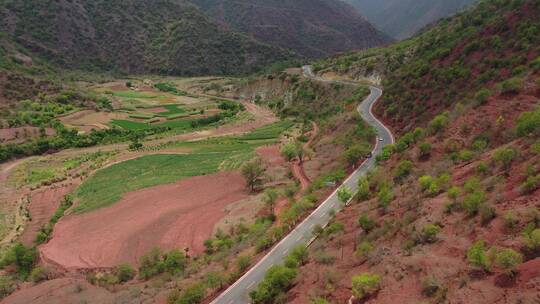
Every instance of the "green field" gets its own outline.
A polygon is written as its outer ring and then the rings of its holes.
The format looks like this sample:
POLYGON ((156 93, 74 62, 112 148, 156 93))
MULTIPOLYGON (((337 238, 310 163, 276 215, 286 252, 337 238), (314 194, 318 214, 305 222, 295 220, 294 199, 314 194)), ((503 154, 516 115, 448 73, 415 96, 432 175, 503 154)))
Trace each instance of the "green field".
POLYGON ((292 122, 279 122, 254 131, 248 135, 240 137, 220 137, 194 142, 177 142, 166 145, 162 147, 179 147, 186 148, 190 153, 181 155, 173 154, 165 155, 161 154, 145 156, 117 164, 99 171, 82 183, 76 192, 76 196, 79 200, 79 204, 73 209, 76 214, 90 211, 113 204, 121 199, 123 195, 129 192, 144 188, 176 182, 184 178, 214 173, 220 171, 239 168, 243 163, 253 157, 255 148, 262 145, 274 143, 281 133, 292 126, 292 122))
POLYGON ((168 111, 167 112, 159 113, 156 115, 164 117, 168 117, 180 114, 182 114, 186 113, 185 109, 180 105, 174 104, 170 105, 164 105, 163 108, 164 108, 168 111))
POLYGON ((114 96, 118 97, 136 99, 136 98, 143 99, 151 99, 160 97, 161 95, 153 93, 146 92, 126 91, 123 91, 119 92, 114 92, 113 95, 114 96))
POLYGON ((138 122, 126 120, 121 120, 113 119, 112 121, 111 119, 111 124, 115 125, 122 128, 122 129, 135 131, 138 130, 142 130, 147 129, 151 127, 148 123, 138 122))

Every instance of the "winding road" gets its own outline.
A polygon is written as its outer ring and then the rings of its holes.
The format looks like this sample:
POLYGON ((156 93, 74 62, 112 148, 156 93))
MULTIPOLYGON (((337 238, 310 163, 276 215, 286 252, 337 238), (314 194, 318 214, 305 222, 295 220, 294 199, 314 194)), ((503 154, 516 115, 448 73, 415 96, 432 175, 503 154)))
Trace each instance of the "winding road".
MULTIPOLYGON (((250 303, 249 292, 255 289, 263 279, 267 270, 272 266, 281 264, 289 252, 295 247, 299 245, 304 245, 309 246, 315 238, 313 231, 314 227, 318 225, 325 227, 331 219, 331 210, 339 211, 343 208, 343 204, 339 201, 336 189, 325 201, 291 232, 283 239, 263 258, 245 274, 211 303, 214 304, 233 304, 250 303)), ((368 122, 377 132, 378 135, 376 145, 372 153, 373 157, 366 159, 362 165, 348 177, 340 187, 346 187, 354 193, 358 191, 358 180, 375 167, 375 156, 380 154, 384 146, 394 143, 394 137, 388 128, 372 114, 372 109, 377 100, 382 96, 382 90, 376 87, 370 86, 370 95, 359 105, 357 109, 364 120, 368 122)), ((314 75, 310 66, 304 66, 303 69, 304 76, 318 81, 331 82, 331 81, 314 75)))

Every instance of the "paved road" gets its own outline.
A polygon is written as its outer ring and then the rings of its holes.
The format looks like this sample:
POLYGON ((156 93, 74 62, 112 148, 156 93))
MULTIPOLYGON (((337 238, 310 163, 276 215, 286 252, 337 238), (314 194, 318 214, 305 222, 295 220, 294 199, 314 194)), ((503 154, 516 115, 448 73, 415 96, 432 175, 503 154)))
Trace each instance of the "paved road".
MULTIPOLYGON (((280 242, 261 260, 235 283, 231 286, 212 302, 212 304, 233 304, 250 303, 249 294, 263 279, 267 270, 272 266, 281 264, 289 252, 295 247, 299 245, 309 245, 314 239, 313 230, 316 225, 320 225, 324 227, 328 224, 331 218, 330 214, 332 210, 338 211, 342 209, 343 205, 339 202, 336 190, 314 211, 288 235, 280 242)), ((383 146, 394 143, 394 138, 391 132, 373 115, 371 110, 376 101, 382 94, 382 90, 375 87, 370 87, 371 93, 358 107, 359 114, 372 126, 376 129, 378 134, 376 146, 373 152, 373 157, 367 160, 354 172, 345 181, 341 187, 346 187, 350 190, 355 193, 358 187, 358 180, 368 172, 375 167, 375 156, 381 153, 383 146)), ((325 81, 329 81, 314 75, 309 65, 303 68, 305 76, 316 80, 325 81)))

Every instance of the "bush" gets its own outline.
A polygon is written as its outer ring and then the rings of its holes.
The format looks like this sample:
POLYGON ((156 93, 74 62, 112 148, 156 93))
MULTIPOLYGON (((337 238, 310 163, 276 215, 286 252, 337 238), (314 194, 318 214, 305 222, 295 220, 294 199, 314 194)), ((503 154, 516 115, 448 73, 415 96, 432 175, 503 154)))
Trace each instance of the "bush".
POLYGON ((531 176, 527 177, 526 181, 521 185, 522 189, 522 191, 526 194, 531 193, 538 189, 540 186, 540 175, 535 175, 537 176, 531 176))
POLYGON ((447 190, 447 195, 455 204, 457 201, 457 199, 461 193, 461 189, 459 187, 453 186, 447 190))
POLYGON ((428 142, 422 142, 419 146, 420 153, 420 157, 429 157, 431 153, 432 147, 430 143, 428 142))
POLYGON ((380 188, 378 195, 379 206, 384 209, 386 209, 394 199, 394 195, 391 188, 388 184, 383 184, 380 188))
POLYGON ((30 280, 35 283, 39 283, 40 282, 48 279, 49 273, 48 269, 47 269, 44 267, 38 266, 33 269, 30 274, 30 280))
POLYGON ((15 266, 18 274, 22 279, 26 279, 30 274, 38 258, 38 254, 36 248, 28 248, 21 244, 17 243, 8 250, 0 262, 0 266, 4 267, 10 265, 15 266))
POLYGON ((441 288, 441 286, 436 277, 432 276, 428 276, 422 280, 422 294, 423 294, 428 297, 432 297, 436 295, 437 293, 441 288))
POLYGON ((365 178, 360 178, 358 182, 358 198, 360 201, 364 201, 370 198, 371 194, 369 181, 364 177, 365 178))
POLYGON ((491 262, 486 252, 485 243, 484 241, 478 241, 472 245, 469 249, 467 253, 467 258, 470 264, 476 267, 480 268, 485 271, 490 271, 491 266, 491 262))
POLYGON ((249 293, 253 304, 270 304, 275 303, 278 299, 282 298, 284 293, 292 286, 293 281, 297 275, 297 270, 281 266, 273 266, 267 272, 263 280, 255 290, 249 293))
POLYGON ((337 193, 339 201, 343 203, 348 203, 350 199, 351 199, 353 194, 351 192, 346 186, 342 186, 338 191, 337 193))
POLYGON ((352 292, 354 296, 358 299, 363 299, 377 292, 380 288, 380 283, 381 279, 378 275, 367 273, 363 273, 353 277, 352 280, 352 292))
POLYGON ((486 103, 488 99, 492 94, 492 92, 488 89, 484 89, 486 88, 482 89, 475 94, 475 99, 478 103, 482 105, 486 103))
POLYGON ((358 222, 359 226, 367 233, 369 233, 376 225, 375 221, 370 218, 367 214, 364 214, 359 217, 358 222))
POLYGON ((518 264, 522 263, 523 259, 522 255, 519 253, 511 249, 504 249, 496 253, 495 259, 497 266, 509 273, 514 273, 518 264))
POLYGON ((405 177, 409 175, 411 172, 413 168, 413 164, 411 161, 407 160, 404 160, 399 163, 395 173, 395 177, 400 179, 405 177))
POLYGON ((437 241, 437 236, 440 231, 441 231, 441 227, 437 225, 431 224, 425 225, 422 231, 422 242, 425 243, 433 243, 437 241))
POLYGON ((176 304, 196 304, 201 303, 204 299, 206 295, 206 287, 201 283, 195 283, 185 288, 180 294, 178 298, 173 302, 176 304))
POLYGON ((366 257, 373 249, 373 247, 371 243, 366 241, 364 241, 357 246, 356 250, 356 254, 357 256, 366 257))
POLYGON ((471 216, 476 215, 478 212, 480 207, 485 201, 485 193, 482 191, 478 190, 465 196, 465 197, 462 204, 463 209, 471 216))
POLYGON ((501 92, 506 94, 515 93, 519 93, 523 86, 523 80, 519 78, 510 78, 510 79, 503 81, 500 85, 501 92))
POLYGON ((3 275, 0 275, 0 299, 6 297, 14 291, 16 287, 15 286, 14 282, 8 277, 3 275))
POLYGON ((121 283, 127 282, 131 280, 135 277, 136 273, 135 269, 130 265, 125 263, 116 267, 114 272, 118 279, 121 283))
POLYGON ((517 121, 517 126, 516 130, 518 135, 522 137, 531 134, 537 137, 540 135, 540 106, 535 111, 522 113, 519 117, 517 121))
POLYGON ((527 247, 534 251, 535 252, 539 252, 540 250, 540 229, 535 229, 529 233, 525 233, 524 237, 525 237, 527 247))
POLYGON ((501 148, 497 150, 496 150, 493 156, 494 160, 500 164, 502 165, 505 170, 509 170, 513 161, 516 158, 517 154, 515 150, 511 148, 501 148))
POLYGON ((142 256, 139 268, 139 276, 143 279, 147 279, 159 274, 163 273, 165 271, 165 267, 164 263, 162 259, 162 253, 159 248, 155 247, 156 248, 151 249, 148 253, 142 256))
POLYGON ((187 258, 184 253, 179 250, 175 249, 166 254, 164 261, 164 264, 165 270, 172 274, 175 274, 180 273, 184 271, 187 263, 187 258))
POLYGON ((486 225, 493 220, 496 216, 496 212, 495 208, 491 205, 487 204, 482 204, 479 209, 480 216, 482 225, 486 225))
POLYGON ((238 257, 236 262, 238 270, 241 273, 245 272, 251 265, 251 257, 247 255, 243 255, 238 257))
POLYGON ((300 245, 300 246, 295 247, 291 252, 285 259, 285 266, 289 268, 296 268, 303 265, 308 262, 308 260, 309 256, 307 248, 304 246, 300 245))
POLYGON ((428 127, 431 133, 434 134, 438 133, 444 129, 448 123, 448 117, 447 113, 437 116, 430 122, 428 127))
POLYGON ((519 221, 518 217, 516 215, 513 211, 509 211, 504 214, 503 219, 504 225, 506 229, 511 230, 512 230, 518 225, 519 221))

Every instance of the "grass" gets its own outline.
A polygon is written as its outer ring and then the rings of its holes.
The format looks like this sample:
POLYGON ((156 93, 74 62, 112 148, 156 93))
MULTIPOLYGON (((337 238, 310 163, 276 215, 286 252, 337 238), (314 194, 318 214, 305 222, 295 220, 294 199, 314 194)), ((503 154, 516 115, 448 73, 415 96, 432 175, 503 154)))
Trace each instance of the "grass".
POLYGON ((117 164, 104 169, 97 172, 82 183, 75 194, 80 203, 73 209, 75 213, 87 212, 111 205, 120 200, 124 194, 140 189, 166 184, 173 183, 185 178, 236 169, 253 157, 256 147, 266 144, 274 143, 283 131, 292 126, 291 122, 273 124, 254 131, 250 135, 239 137, 220 137, 194 142, 177 142, 168 144, 163 146, 184 148, 190 154, 161 154, 149 155, 117 164))
POLYGON ((126 91, 121 91, 119 92, 115 92, 114 91, 113 96, 125 98, 136 99, 136 98, 143 99, 151 99, 156 98, 161 96, 161 94, 158 94, 146 92, 126 91))
POLYGON ((180 114, 182 114, 186 113, 185 109, 181 107, 182 106, 177 104, 174 104, 170 105, 164 105, 163 108, 165 108, 167 111, 168 112, 158 113, 158 116, 168 117, 180 114))
POLYGON ((136 130, 142 130, 147 129, 151 127, 149 124, 141 122, 137 122, 126 120, 120 120, 115 119, 111 120, 111 124, 112 124, 127 130, 131 130, 135 131, 136 130))

